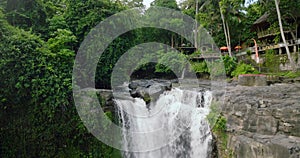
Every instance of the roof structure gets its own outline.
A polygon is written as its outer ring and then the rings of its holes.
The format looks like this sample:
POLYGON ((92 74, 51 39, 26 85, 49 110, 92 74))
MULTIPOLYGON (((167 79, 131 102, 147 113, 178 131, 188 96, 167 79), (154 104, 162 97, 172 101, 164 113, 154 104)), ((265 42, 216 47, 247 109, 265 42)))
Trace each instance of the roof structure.
POLYGON ((270 14, 266 12, 267 13, 265 13, 253 23, 252 28, 253 29, 257 27, 263 27, 264 28, 269 26, 269 24, 267 20, 268 20, 270 14))
POLYGON ((267 22, 268 16, 269 18, 269 13, 264 13, 264 15, 263 15, 253 23, 254 25, 259 24, 263 22, 267 22))

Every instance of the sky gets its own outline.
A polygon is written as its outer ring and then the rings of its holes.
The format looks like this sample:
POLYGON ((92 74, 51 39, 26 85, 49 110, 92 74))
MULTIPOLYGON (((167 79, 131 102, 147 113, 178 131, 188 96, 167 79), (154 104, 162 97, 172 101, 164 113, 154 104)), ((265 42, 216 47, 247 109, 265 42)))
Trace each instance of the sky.
POLYGON ((154 0, 144 0, 143 2, 145 6, 146 4, 147 9, 150 5, 150 3, 154 0))

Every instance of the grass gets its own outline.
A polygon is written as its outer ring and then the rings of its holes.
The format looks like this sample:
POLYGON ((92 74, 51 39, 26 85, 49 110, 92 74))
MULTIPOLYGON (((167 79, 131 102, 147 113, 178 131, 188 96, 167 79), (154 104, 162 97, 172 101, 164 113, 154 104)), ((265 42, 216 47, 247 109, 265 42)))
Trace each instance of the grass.
POLYGON ((300 71, 295 72, 291 71, 286 71, 282 72, 272 73, 267 73, 267 75, 272 75, 280 77, 289 78, 295 78, 300 77, 300 71))

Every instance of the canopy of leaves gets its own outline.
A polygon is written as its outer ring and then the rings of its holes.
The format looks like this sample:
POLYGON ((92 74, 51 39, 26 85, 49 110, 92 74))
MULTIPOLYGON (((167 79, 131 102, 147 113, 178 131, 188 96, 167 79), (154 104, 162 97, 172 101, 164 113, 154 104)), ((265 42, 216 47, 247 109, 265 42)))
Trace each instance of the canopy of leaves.
MULTIPOLYGON (((8 1, 4 4, 5 8, 0 10, 0 72, 1 80, 0 87, 1 91, 0 96, 0 134, 1 157, 85 157, 89 156, 98 157, 121 157, 114 149, 103 144, 95 138, 87 131, 76 112, 72 97, 72 72, 75 55, 78 45, 79 40, 83 40, 82 35, 86 34, 92 26, 101 20, 96 13, 89 13, 89 20, 83 20, 87 17, 74 12, 70 12, 67 8, 74 4, 67 1, 33 1, 20 1, 20 4, 15 1, 8 1), (67 24, 80 21, 87 29, 81 30, 77 30, 77 26, 67 24), (67 20, 72 16, 72 22, 67 20), (52 9, 56 9, 54 13, 52 9)), ((110 11, 102 12, 102 18, 108 17, 115 12, 123 10, 109 2, 107 7, 102 3, 97 6, 103 7, 110 11)))
MULTIPOLYGON (((100 142, 87 131, 76 112, 72 96, 72 72, 75 57, 80 45, 92 28, 111 15, 129 8, 142 6, 142 0, 1 0, 0 5, 0 109, 0 150, 1 157, 120 157, 120 153, 112 148, 107 146, 100 142)), ((252 4, 248 8, 243 7, 244 0, 198 0, 199 11, 196 16, 196 2, 192 0, 184 0, 179 8, 175 0, 156 0, 150 5, 174 9, 196 18, 202 27, 206 28, 218 46, 226 45, 220 14, 220 10, 226 15, 226 19, 230 27, 231 40, 233 46, 242 44, 244 42, 249 45, 249 39, 255 38, 255 33, 251 32, 251 24, 266 11, 276 16, 273 1, 263 1, 252 4)), ((95 82, 97 88, 110 88, 110 80, 112 71, 116 63, 125 52, 136 45, 147 42, 157 42, 166 44, 174 48, 181 46, 187 40, 173 32, 161 29, 151 28, 141 28, 126 33, 115 39, 107 48, 99 59, 96 73, 95 82)), ((149 64, 155 73, 172 74, 172 70, 182 72, 186 65, 186 55, 173 52, 166 47, 156 53, 159 57, 158 64, 142 63, 143 60, 131 62, 141 62, 141 66, 149 64), (169 62, 167 66, 163 62, 169 62)), ((286 26, 299 20, 299 0, 292 1, 281 0, 280 5, 284 22, 286 26)), ((225 69, 228 76, 236 76, 243 73, 256 73, 252 66, 244 64, 237 64, 236 58, 224 57, 225 69)), ((183 20, 179 18, 167 19, 160 19, 158 13, 150 13, 146 10, 142 16, 158 23, 163 26, 173 25, 179 28, 183 28, 183 20)), ((204 62, 192 62, 191 69, 197 73, 210 73, 210 65, 204 62)), ((150 67, 142 66, 141 70, 146 71, 150 67)), ((272 24, 275 17, 271 16, 269 20, 272 24)), ((113 120, 113 113, 108 114, 113 120)), ((220 66, 215 68, 219 70, 220 66)))

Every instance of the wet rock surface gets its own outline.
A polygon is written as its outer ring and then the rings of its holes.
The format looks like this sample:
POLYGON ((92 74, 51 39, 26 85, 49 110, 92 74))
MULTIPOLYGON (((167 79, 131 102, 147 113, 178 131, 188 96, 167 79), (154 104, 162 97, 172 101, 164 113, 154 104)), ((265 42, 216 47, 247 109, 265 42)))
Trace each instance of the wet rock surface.
POLYGON ((262 157, 260 158, 270 157, 274 158, 291 157, 300 157, 300 83, 294 83, 292 84, 277 84, 269 86, 252 87, 244 86, 228 86, 226 90, 227 90, 224 103, 222 107, 222 113, 227 119, 227 125, 229 137, 228 140, 228 147, 232 149, 238 158, 255 158, 262 157))
MULTIPOLYGON (((284 157, 295 158, 300 158, 300 83, 283 83, 273 84, 269 86, 240 86, 236 81, 227 84, 225 94, 222 90, 215 92, 215 100, 222 101, 222 99, 218 99, 225 95, 221 108, 221 112, 227 119, 227 128, 228 140, 227 147, 233 150, 235 157, 240 158, 280 158, 284 157)), ((137 80, 130 83, 127 88, 127 93, 130 92, 129 97, 138 97, 143 98, 148 103, 165 91, 171 89, 175 81, 161 80, 137 80)), ((107 103, 110 103, 112 99, 112 91, 102 90, 97 91, 104 97, 107 103)), ((199 83, 192 84, 205 89, 209 89, 213 83, 209 82, 205 82, 199 86, 199 83)), ((189 85, 195 82, 190 82, 186 83, 181 83, 181 85, 185 84, 189 85)))
POLYGON ((167 80, 134 80, 136 81, 131 81, 128 86, 130 90, 129 91, 131 96, 135 98, 142 98, 148 105, 151 101, 155 101, 159 96, 161 94, 165 91, 167 90, 171 90, 172 86, 172 82, 167 80))

